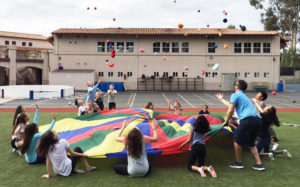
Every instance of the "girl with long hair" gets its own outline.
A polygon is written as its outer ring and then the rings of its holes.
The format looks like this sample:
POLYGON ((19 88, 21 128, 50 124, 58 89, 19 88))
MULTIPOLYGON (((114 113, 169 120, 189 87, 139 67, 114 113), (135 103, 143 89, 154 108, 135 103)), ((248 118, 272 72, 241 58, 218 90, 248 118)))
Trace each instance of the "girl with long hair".
POLYGON ((17 116, 20 114, 27 111, 26 110, 22 105, 18 105, 20 106, 17 106, 14 116, 13 121, 13 127, 16 121, 17 116))
MULTIPOLYGON (((23 142, 25 129, 30 119, 28 113, 24 112, 20 113, 19 113, 16 118, 15 123, 14 123, 11 135, 12 136, 11 145, 13 148, 13 152, 17 151, 20 156, 22 155, 19 149, 23 146, 23 142)), ((36 111, 34 121, 35 124, 38 124, 39 112, 39 108, 37 104, 36 105, 36 111)))
MULTIPOLYGON (((25 159, 27 163, 32 164, 41 164, 45 162, 45 157, 41 157, 37 156, 36 151, 36 147, 40 138, 46 132, 39 132, 39 130, 37 124, 34 123, 28 124, 25 129, 25 134, 23 142, 23 145, 21 149, 21 153, 24 154, 25 154, 25 159)), ((51 124, 47 130, 52 130, 56 121, 56 117, 55 114, 52 113, 52 119, 53 119, 51 124)))
POLYGON ((188 167, 189 170, 198 172, 200 173, 202 178, 206 178, 207 176, 206 177, 205 171, 207 171, 211 174, 213 178, 217 178, 217 174, 212 166, 205 166, 206 149, 205 144, 205 133, 207 133, 210 129, 209 123, 206 118, 202 115, 201 115, 195 120, 196 121, 192 124, 189 138, 182 144, 180 145, 179 149, 183 150, 185 146, 189 143, 192 143, 190 144, 191 148, 191 151, 189 156, 188 167), (194 165, 198 159, 198 166, 194 165))
POLYGON ((116 138, 116 141, 121 142, 126 145, 125 146, 126 150, 127 148, 127 157, 128 164, 120 164, 116 165, 114 169, 115 169, 116 173, 123 175, 129 175, 133 177, 143 177, 147 175, 150 171, 150 169, 146 151, 145 146, 145 144, 149 144, 150 142, 154 142, 158 141, 158 138, 156 128, 156 122, 157 121, 153 120, 151 125, 153 130, 153 137, 151 137, 143 135, 141 131, 137 128, 132 128, 126 137, 121 137, 122 134, 124 130, 127 126, 127 122, 125 121, 124 120, 123 125, 119 133, 116 138))
POLYGON ((287 157, 292 158, 292 156, 286 149, 282 150, 273 150, 269 151, 269 149, 271 142, 271 138, 269 128, 270 130, 270 126, 274 125, 278 127, 280 126, 280 123, 276 114, 276 108, 273 106, 268 106, 263 109, 259 103, 256 99, 252 100, 260 113, 263 122, 263 126, 262 126, 258 135, 259 139, 257 144, 256 145, 258 152, 260 156, 268 156, 272 162, 274 159, 274 155, 281 154, 285 154, 287 157), (264 149, 264 153, 261 153, 262 149, 264 149))
POLYGON ((88 172, 92 171, 97 168, 90 166, 87 160, 88 155, 84 154, 80 147, 76 147, 73 151, 70 147, 68 142, 64 139, 59 139, 57 133, 48 129, 42 136, 36 150, 39 157, 46 157, 47 174, 41 176, 44 178, 51 178, 51 168, 53 167, 54 172, 59 175, 64 176, 70 176, 70 174, 81 174, 86 172, 82 170, 75 169, 78 159, 80 158, 83 164, 88 172), (71 157, 68 157, 67 153, 70 153, 71 157))

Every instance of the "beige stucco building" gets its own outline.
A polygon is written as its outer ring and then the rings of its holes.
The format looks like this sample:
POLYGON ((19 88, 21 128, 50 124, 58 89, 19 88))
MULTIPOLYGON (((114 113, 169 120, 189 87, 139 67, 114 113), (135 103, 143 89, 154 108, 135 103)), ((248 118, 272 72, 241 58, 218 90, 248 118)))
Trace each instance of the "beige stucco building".
POLYGON ((95 81, 99 79, 105 82, 123 82, 128 90, 161 89, 221 90, 224 86, 221 85, 228 74, 236 78, 243 79, 249 82, 267 82, 270 89, 276 89, 280 74, 280 56, 281 38, 280 33, 273 31, 244 31, 233 29, 200 29, 142 28, 105 28, 101 29, 59 29, 53 32, 54 48, 53 57, 50 62, 50 84, 71 84, 78 89, 86 89, 86 84, 87 80, 91 80, 95 81), (168 77, 172 76, 173 78, 164 83, 158 77, 168 77), (111 58, 110 54, 112 49, 116 49, 116 54, 115 58, 111 58), (219 64, 219 69, 215 71, 212 67, 216 64, 219 64), (107 59, 115 67, 111 67, 106 64, 107 59), (59 65, 63 66, 64 70, 58 71, 57 69, 59 65), (190 84, 186 88, 179 85, 182 84, 190 84), (145 75, 146 79, 140 79, 143 75, 145 75), (148 80, 147 77, 155 78, 148 80), (147 88, 146 84, 152 86, 147 88), (110 39, 110 43, 106 42, 110 39))
POLYGON ((49 84, 49 63, 50 59, 49 54, 53 49, 53 45, 49 42, 45 36, 34 34, 29 34, 12 32, 0 31, 0 85, 33 84, 49 84))

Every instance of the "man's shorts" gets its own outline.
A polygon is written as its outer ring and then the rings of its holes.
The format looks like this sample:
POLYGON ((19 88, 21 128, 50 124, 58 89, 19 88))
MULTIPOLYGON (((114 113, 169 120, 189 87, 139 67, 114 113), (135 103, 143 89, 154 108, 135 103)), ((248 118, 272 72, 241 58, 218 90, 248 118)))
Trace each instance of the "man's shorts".
POLYGON ((242 146, 247 146, 251 147, 255 146, 255 141, 260 129, 262 125, 262 119, 258 117, 248 117, 241 120, 240 119, 240 123, 236 130, 235 130, 233 138, 234 138, 234 142, 235 142, 242 146))

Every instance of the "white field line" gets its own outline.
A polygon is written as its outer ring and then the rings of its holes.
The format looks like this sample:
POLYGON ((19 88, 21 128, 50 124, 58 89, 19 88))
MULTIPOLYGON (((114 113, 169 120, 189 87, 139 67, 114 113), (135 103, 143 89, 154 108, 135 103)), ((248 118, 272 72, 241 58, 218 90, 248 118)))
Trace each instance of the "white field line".
POLYGON ((136 93, 134 93, 130 106, 131 108, 133 106, 136 95, 136 93))
POLYGON ((194 108, 198 108, 196 107, 192 104, 186 99, 181 95, 178 93, 176 94, 180 97, 188 104, 192 107, 194 108))

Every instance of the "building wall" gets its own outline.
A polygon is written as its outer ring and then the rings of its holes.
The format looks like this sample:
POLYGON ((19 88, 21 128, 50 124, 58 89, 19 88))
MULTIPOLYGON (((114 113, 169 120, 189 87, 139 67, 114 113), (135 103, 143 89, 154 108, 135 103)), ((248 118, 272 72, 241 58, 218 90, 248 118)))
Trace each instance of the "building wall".
POLYGON ((221 82, 221 73, 231 73, 240 72, 241 76, 240 78, 244 79, 248 82, 257 81, 265 81, 270 83, 271 89, 275 89, 279 80, 280 54, 280 40, 279 36, 229 36, 208 38, 197 36, 122 36, 116 35, 77 37, 79 36, 55 36, 55 43, 54 56, 50 63, 50 70, 55 70, 59 64, 63 65, 64 69, 95 69, 95 73, 104 72, 104 77, 97 77, 105 82, 124 82, 127 88, 132 89, 137 89, 137 78, 143 75, 150 76, 157 72, 161 75, 167 71, 171 77, 174 72, 178 72, 178 76, 182 78, 182 72, 188 72, 188 78, 193 78, 200 76, 204 78, 204 89, 209 90, 221 90, 218 86, 221 82), (134 53, 117 53, 115 58, 111 60, 109 52, 97 52, 97 42, 109 40, 115 41, 115 47, 117 41, 134 42, 134 53), (170 50, 172 50, 171 42, 177 42, 189 42, 189 53, 163 53, 153 54, 152 47, 153 42, 170 42, 170 50), (234 53, 234 42, 252 42, 252 53, 248 54, 240 53, 234 53), (215 53, 208 53, 207 42, 215 42, 218 46, 215 53), (263 47, 263 42, 271 42, 271 53, 262 53, 263 47), (218 72, 217 78, 201 76, 201 70, 208 72, 218 72), (253 53, 253 42, 261 42, 261 53, 253 53), (118 77, 118 71, 123 73, 132 72, 133 76, 124 80, 124 77, 118 77), (106 58, 115 65, 112 69, 105 64, 106 58), (216 71, 212 70, 212 64, 220 64, 220 69, 216 71), (244 78, 245 72, 250 72, 250 78, 244 78), (254 78, 254 72, 259 72, 259 78, 254 78), (264 72, 269 72, 269 77, 265 78, 263 76, 264 72), (223 48, 223 43, 228 43, 228 49, 223 48), (108 72, 114 72, 113 77, 108 77, 108 72), (145 50, 144 54, 139 52, 141 48, 145 50), (188 71, 183 68, 186 66, 190 67, 188 71), (162 60, 165 56, 166 60, 162 60))
POLYGON ((51 49, 54 47, 46 40, 38 40, 30 39, 14 38, 4 37, 0 37, 0 46, 9 46, 24 47, 31 47, 28 44, 30 41, 32 44, 31 48, 42 48, 51 49), (16 45, 12 45, 12 41, 16 41, 16 45), (22 42, 26 42, 26 46, 22 46, 22 42), (5 41, 9 41, 9 45, 6 45, 5 42, 5 41))

